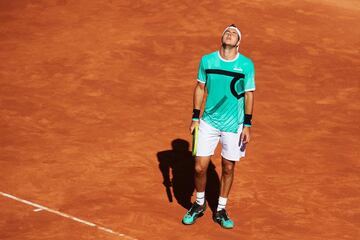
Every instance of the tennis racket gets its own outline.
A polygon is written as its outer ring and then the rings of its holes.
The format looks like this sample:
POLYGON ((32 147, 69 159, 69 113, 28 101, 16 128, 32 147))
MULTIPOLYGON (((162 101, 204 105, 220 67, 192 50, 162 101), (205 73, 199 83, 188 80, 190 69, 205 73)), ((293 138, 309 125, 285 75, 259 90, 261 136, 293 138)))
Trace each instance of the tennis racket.
POLYGON ((192 156, 196 156, 197 151, 198 135, 199 128, 200 127, 196 126, 193 131, 192 151, 192 156))

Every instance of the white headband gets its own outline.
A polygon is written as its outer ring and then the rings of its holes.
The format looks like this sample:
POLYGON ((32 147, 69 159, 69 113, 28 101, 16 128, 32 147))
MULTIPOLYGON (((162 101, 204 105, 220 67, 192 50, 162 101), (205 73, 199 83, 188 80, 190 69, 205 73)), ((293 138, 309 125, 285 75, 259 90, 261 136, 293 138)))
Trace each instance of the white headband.
POLYGON ((236 31, 239 37, 239 42, 241 39, 241 34, 240 30, 236 27, 232 26, 227 27, 225 30, 224 30, 222 35, 224 35, 224 34, 228 29, 232 29, 236 31))

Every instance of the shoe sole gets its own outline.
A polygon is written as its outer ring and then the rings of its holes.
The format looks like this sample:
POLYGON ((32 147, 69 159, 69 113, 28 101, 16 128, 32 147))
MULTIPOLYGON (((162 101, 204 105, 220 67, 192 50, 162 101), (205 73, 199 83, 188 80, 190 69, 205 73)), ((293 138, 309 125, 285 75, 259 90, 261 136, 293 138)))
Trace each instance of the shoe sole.
POLYGON ((219 222, 214 218, 213 217, 213 221, 221 226, 222 228, 227 229, 233 229, 234 227, 235 226, 231 227, 226 227, 221 224, 221 222, 219 222))

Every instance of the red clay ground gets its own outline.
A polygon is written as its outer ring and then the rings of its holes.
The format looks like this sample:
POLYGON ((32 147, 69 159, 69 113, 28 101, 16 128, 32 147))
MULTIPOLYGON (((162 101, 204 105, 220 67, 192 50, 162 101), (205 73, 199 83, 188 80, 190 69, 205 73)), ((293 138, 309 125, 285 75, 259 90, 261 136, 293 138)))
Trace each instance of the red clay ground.
MULTIPOLYGON (((0 1, 0 104, 1 108, 0 191, 52 208, 139 239, 193 239, 314 240, 356 240, 360 235, 360 223, 359 98, 360 6, 355 0, 338 3, 334 1, 278 1, 272 4, 261 1, 134 1, 24 1, 0 1), (219 43, 219 35, 228 23, 237 23, 243 32, 241 52, 255 60, 257 85, 252 142, 245 158, 237 165, 236 176, 227 208, 237 225, 234 230, 224 230, 212 222, 210 210, 194 226, 183 226, 180 222, 185 210, 176 200, 169 202, 164 185, 157 154, 171 149, 171 142, 178 138, 191 141, 188 128, 192 105, 192 93, 195 82, 198 62, 202 54, 217 50, 219 43)), ((0 239, 123 239, 102 231, 44 211, 34 212, 32 207, 0 195, 0 239)), ((191 165, 182 165, 181 158, 186 152, 171 160, 171 167, 180 169, 183 174, 188 173, 191 165)), ((219 175, 219 153, 212 159, 219 175)))

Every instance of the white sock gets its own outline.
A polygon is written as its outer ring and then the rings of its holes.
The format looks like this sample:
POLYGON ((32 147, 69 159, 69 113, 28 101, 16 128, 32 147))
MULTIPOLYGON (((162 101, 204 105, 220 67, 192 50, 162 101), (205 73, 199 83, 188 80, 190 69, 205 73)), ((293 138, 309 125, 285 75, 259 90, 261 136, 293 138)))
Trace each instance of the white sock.
POLYGON ((200 204, 198 205, 203 205, 205 202, 205 192, 197 192, 196 195, 196 203, 200 204))
POLYGON ((223 209, 225 209, 227 202, 227 198, 221 197, 220 195, 218 202, 217 212, 218 211, 219 211, 223 209))

